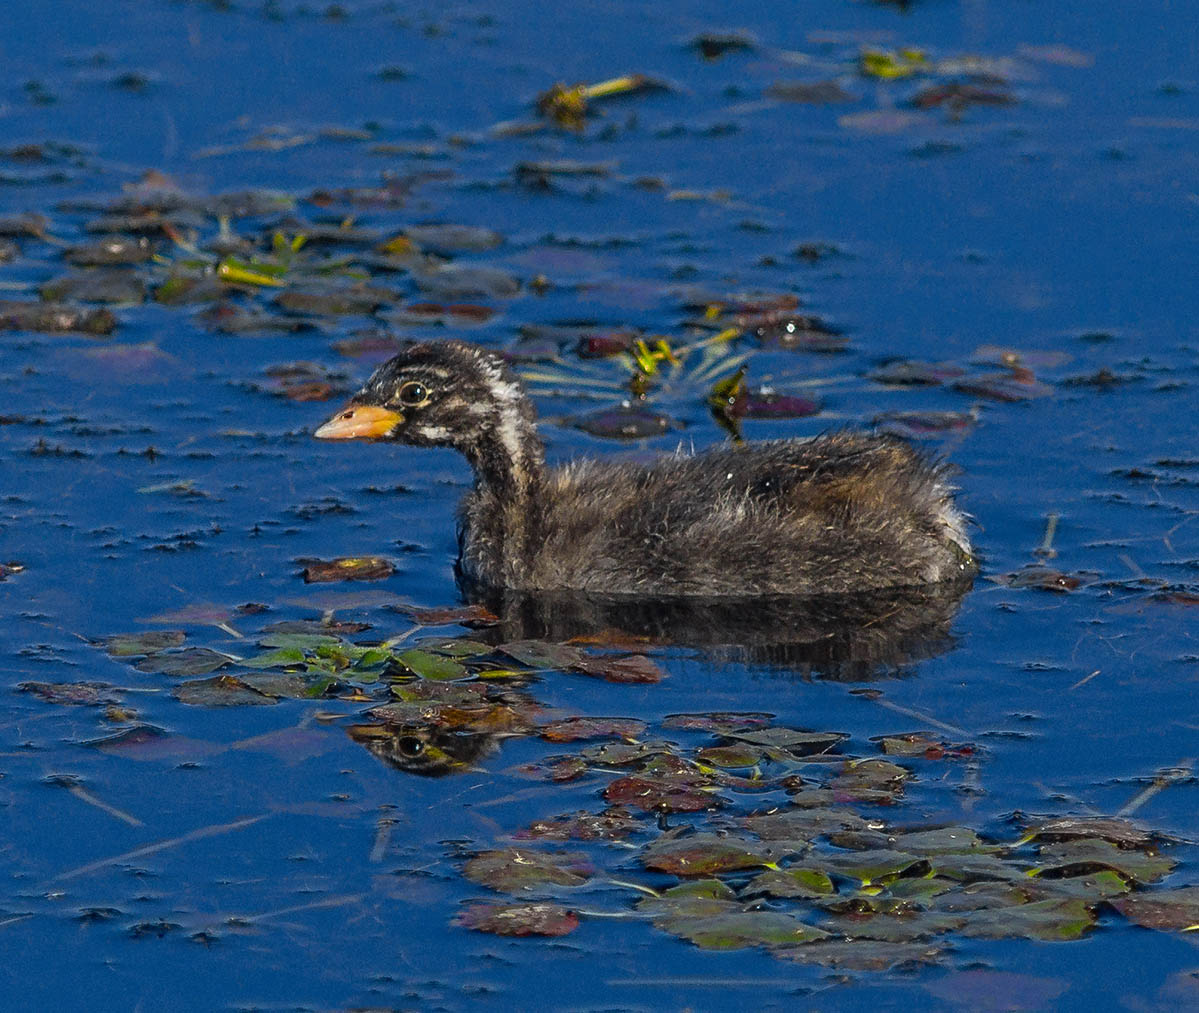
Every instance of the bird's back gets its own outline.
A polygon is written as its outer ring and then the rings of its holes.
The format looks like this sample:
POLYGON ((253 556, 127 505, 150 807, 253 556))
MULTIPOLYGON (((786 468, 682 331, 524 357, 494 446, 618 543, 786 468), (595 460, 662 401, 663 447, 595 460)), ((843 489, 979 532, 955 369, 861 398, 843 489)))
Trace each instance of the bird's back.
POLYGON ((962 576, 974 569, 964 519, 954 506, 944 469, 897 439, 836 432, 809 440, 775 441, 667 457, 649 465, 584 460, 549 473, 530 517, 505 519, 504 523, 532 524, 538 532, 529 555, 512 574, 487 574, 486 543, 504 535, 484 533, 489 505, 485 494, 476 494, 465 506, 464 572, 478 581, 535 590, 575 590, 607 594, 745 595, 838 593, 931 583, 962 576), (471 542, 481 535, 471 559, 471 542))

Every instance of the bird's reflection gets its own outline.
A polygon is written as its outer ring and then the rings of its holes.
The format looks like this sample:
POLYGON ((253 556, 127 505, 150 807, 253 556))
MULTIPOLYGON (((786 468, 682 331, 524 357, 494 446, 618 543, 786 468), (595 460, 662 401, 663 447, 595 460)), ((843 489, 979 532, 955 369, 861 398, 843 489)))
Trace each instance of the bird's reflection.
MULTIPOLYGON (((657 646, 692 648, 713 665, 762 669, 797 681, 815 679, 853 683, 907 674, 913 665, 953 647, 952 623, 970 585, 969 581, 864 594, 807 598, 763 597, 744 599, 606 599, 594 596, 505 594, 483 600, 500 621, 479 636, 495 646, 514 641, 572 642, 644 649, 657 646)), ((410 773, 435 777, 466 771, 496 750, 504 739, 534 734, 540 705, 526 688, 474 685, 476 693, 466 702, 459 695, 373 708, 348 733, 382 761, 410 773)))

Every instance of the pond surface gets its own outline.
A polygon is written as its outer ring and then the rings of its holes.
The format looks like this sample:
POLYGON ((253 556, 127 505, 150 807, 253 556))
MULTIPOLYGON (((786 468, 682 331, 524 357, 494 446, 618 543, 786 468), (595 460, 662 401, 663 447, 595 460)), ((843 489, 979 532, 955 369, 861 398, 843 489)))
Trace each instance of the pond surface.
POLYGON ((4 705, 0 712, 1 1000, 6 1008, 693 1008, 1172 1009, 1199 1006, 1198 877, 1199 453, 1195 447, 1199 92, 1194 14, 1184 5, 991 2, 525 5, 59 2, 8 11, 0 115, 0 291, 4 705), (963 599, 893 603, 874 620, 857 605, 821 614, 835 647, 770 654, 729 645, 633 642, 612 633, 562 647, 462 609, 453 579, 454 509, 471 478, 453 453, 315 442, 310 434, 402 339, 452 336, 508 351, 536 397, 551 458, 654 452, 850 427, 896 430, 954 461, 984 570, 963 599), (585 107, 536 105, 555 83, 591 83, 644 74, 585 107), (714 418, 708 396, 744 368, 734 420, 714 418))

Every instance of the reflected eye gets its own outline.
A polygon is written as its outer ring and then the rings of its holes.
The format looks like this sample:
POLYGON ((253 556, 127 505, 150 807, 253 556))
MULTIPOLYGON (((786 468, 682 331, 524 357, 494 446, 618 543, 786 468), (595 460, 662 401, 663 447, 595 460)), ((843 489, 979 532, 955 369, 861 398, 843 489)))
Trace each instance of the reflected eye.
POLYGON ((425 386, 417 382, 407 382, 401 386, 398 396, 400 403, 408 407, 419 406, 428 400, 429 392, 425 386))
POLYGON ((421 755, 424 750, 424 744, 419 738, 412 736, 404 736, 399 739, 397 744, 399 752, 404 756, 410 758, 415 758, 421 755))

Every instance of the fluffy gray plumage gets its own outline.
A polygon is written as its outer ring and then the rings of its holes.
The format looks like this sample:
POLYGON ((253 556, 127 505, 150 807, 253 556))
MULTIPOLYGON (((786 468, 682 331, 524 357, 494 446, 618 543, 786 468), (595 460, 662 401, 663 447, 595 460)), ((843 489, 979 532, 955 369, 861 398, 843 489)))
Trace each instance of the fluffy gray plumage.
POLYGON ((403 419, 384 437, 407 444, 451 446, 464 454, 474 468, 477 484, 461 505, 459 577, 468 588, 582 592, 631 596, 814 595, 932 584, 973 574, 975 565, 963 517, 954 504, 946 468, 896 438, 847 432, 722 448, 695 455, 675 454, 648 465, 585 459, 554 470, 546 467, 533 406, 499 357, 474 345, 446 341, 415 345, 380 367, 352 403, 394 409, 403 419), (426 397, 415 406, 413 391, 426 397))

